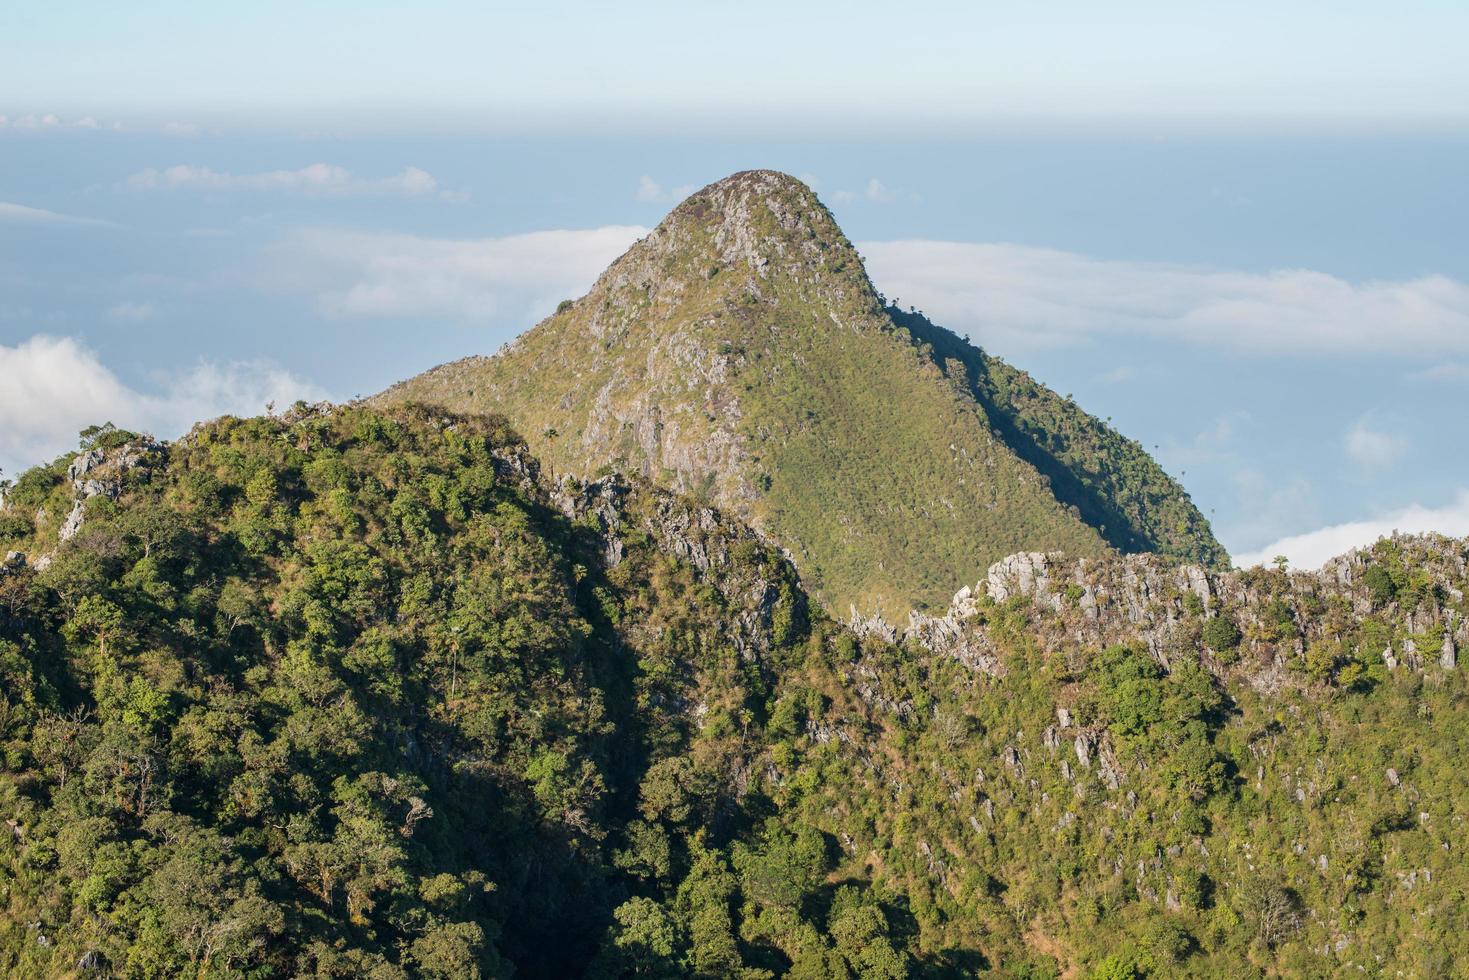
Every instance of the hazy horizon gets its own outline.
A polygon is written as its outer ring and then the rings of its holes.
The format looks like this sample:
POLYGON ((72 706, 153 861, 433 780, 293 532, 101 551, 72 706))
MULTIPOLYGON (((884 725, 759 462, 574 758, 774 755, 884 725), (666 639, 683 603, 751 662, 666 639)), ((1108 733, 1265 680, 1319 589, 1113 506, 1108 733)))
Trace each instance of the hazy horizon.
POLYGON ((1364 4, 1202 13, 1139 2, 1105 15, 1074 3, 1057 12, 925 4, 902 19, 862 4, 840 19, 791 10, 781 24, 811 44, 761 47, 749 24, 650 4, 610 25, 574 4, 529 14, 440 4, 412 17, 387 5, 320 5, 288 16, 270 4, 243 16, 167 3, 136 17, 96 4, 0 15, 0 358, 0 465, 7 474, 67 450, 81 426, 106 420, 176 436, 197 417, 307 398, 351 399, 447 359, 492 351, 573 294, 687 191, 744 168, 782 169, 809 181, 865 255, 876 287, 1022 367, 1143 444, 1186 485, 1236 559, 1255 560, 1283 547, 1299 565, 1396 526, 1469 534, 1468 424, 1459 410, 1469 384, 1469 206, 1459 186, 1469 157, 1468 69, 1451 40, 1469 12, 1424 2, 1383 14, 1364 4))

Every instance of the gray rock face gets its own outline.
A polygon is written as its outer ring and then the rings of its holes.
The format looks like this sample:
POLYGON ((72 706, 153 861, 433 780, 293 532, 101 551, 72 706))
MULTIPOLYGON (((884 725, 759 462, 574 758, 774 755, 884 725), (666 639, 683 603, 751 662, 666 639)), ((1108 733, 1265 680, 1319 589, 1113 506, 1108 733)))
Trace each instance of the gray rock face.
MULTIPOLYGON (((966 585, 954 597, 948 610, 943 616, 935 617, 914 611, 910 612, 908 626, 901 633, 901 639, 911 638, 934 652, 950 656, 974 670, 993 676, 999 676, 1004 672, 996 648, 985 633, 971 629, 968 624, 979 612, 979 596, 966 585)), ((892 630, 897 639, 897 631, 892 630)))
MULTIPOLYGON (((1262 570, 1217 572, 1148 555, 1116 556, 1104 559, 1070 559, 1058 554, 1018 553, 993 564, 977 587, 962 587, 942 616, 912 612, 902 629, 878 616, 860 617, 853 611, 849 626, 855 633, 895 642, 914 641, 992 676, 1003 676, 1006 667, 980 613, 985 597, 997 604, 1027 597, 1039 615, 1031 621, 1048 647, 1102 647, 1116 643, 1139 643, 1167 668, 1170 651, 1200 649, 1197 634, 1200 619, 1224 610, 1248 636, 1269 636, 1275 629, 1266 620, 1267 608, 1276 598, 1284 600, 1297 627, 1296 635, 1275 640, 1246 639, 1244 650, 1263 654, 1250 679, 1267 696, 1290 681, 1284 666, 1287 657, 1300 655, 1312 640, 1329 639, 1324 618, 1309 611, 1332 599, 1345 600, 1358 617, 1370 613, 1374 606, 1361 577, 1373 558, 1368 548, 1329 561, 1320 571, 1291 573, 1276 580, 1262 580, 1262 570)), ((1457 620, 1448 605, 1432 600, 1406 626, 1397 642, 1402 655, 1386 650, 1384 660, 1391 670, 1403 665, 1418 671, 1425 666, 1411 635, 1441 630, 1447 638, 1437 663, 1450 670, 1469 635, 1469 621, 1457 620)), ((1461 586, 1469 564, 1469 542, 1431 535, 1394 538, 1410 563, 1427 571, 1450 602, 1462 600, 1461 586)))
MULTIPOLYGON (((1416 670, 1421 669, 1422 664, 1417 652, 1417 642, 1409 636, 1402 641, 1403 662, 1411 669, 1416 670)), ((1414 629, 1410 615, 1407 626, 1409 630, 1414 629)))
POLYGON ((1049 726, 1042 732, 1042 741, 1044 746, 1053 754, 1058 750, 1060 743, 1060 738, 1056 726, 1049 726))
POLYGON ((1101 781, 1111 790, 1119 789, 1125 773, 1110 746, 1104 743, 1098 755, 1098 770, 1101 781))
MULTIPOLYGON (((1328 562, 1320 571, 1280 573, 1257 570, 1218 572, 1149 555, 1116 556, 1103 559, 1068 559, 1061 555, 1027 552, 1010 556, 992 565, 978 587, 960 589, 944 616, 910 614, 907 627, 901 630, 878 617, 852 618, 856 631, 897 641, 913 640, 996 677, 1006 669, 981 614, 984 596, 998 604, 1028 597, 1034 610, 1030 628, 1047 649, 1098 648, 1121 642, 1141 645, 1166 668, 1171 651, 1200 649, 1198 632, 1202 619, 1224 611, 1246 635, 1239 660, 1250 665, 1252 683, 1267 696, 1291 680, 1284 664, 1315 640, 1331 641, 1332 628, 1318 611, 1324 603, 1344 600, 1356 617, 1370 614, 1375 607, 1361 578, 1373 559, 1370 549, 1360 549, 1328 562), (1295 636, 1279 636, 1266 613, 1279 600, 1290 609, 1295 636)), ((1469 573, 1469 539, 1451 539, 1436 535, 1398 535, 1393 541, 1409 565, 1428 573, 1446 602, 1431 597, 1414 610, 1403 610, 1398 635, 1382 657, 1391 670, 1403 665, 1418 671, 1426 666, 1413 637, 1441 633, 1446 637, 1437 663, 1451 670, 1469 637, 1469 620, 1457 616, 1450 604, 1462 601, 1464 577, 1469 573)))
POLYGON ((102 463, 105 459, 105 452, 99 448, 93 448, 75 457, 67 470, 67 479, 75 483, 102 463))
POLYGON ((93 448, 76 456, 68 467, 67 476, 77 493, 87 497, 101 495, 115 496, 120 488, 121 477, 130 471, 146 469, 155 456, 161 453, 166 447, 150 437, 144 436, 111 450, 93 448))
POLYGON ((1076 756, 1079 763, 1083 768, 1089 768, 1091 763, 1091 757, 1093 746, 1093 738, 1087 733, 1083 732, 1077 735, 1073 743, 1076 756))
MULTIPOLYGON (((109 451, 94 447, 74 457, 67 470, 74 494, 73 504, 58 532, 58 543, 65 543, 75 538, 85 524, 85 501, 97 496, 116 501, 128 479, 146 479, 152 466, 162 461, 166 446, 146 435, 109 451)), ((36 571, 44 571, 51 563, 52 555, 38 556, 31 564, 36 571)), ((40 525, 45 519, 44 511, 38 511, 35 522, 40 525)))
POLYGON ((602 535, 604 546, 603 562, 609 569, 621 563, 624 555, 623 543, 617 532, 621 525, 621 508, 630 488, 620 475, 615 474, 602 480, 582 484, 570 477, 564 478, 558 483, 552 494, 552 502, 563 514, 574 519, 594 518, 602 535))
POLYGON ((549 493, 550 502, 572 520, 593 521, 602 533, 604 561, 609 568, 625 559, 620 533, 624 527, 635 527, 649 535, 661 551, 687 561, 703 580, 719 591, 735 614, 729 636, 732 645, 742 656, 757 658, 770 652, 774 614, 781 597, 780 583, 758 574, 749 574, 732 559, 735 548, 748 542, 765 544, 758 534, 742 524, 726 521, 715 509, 690 503, 687 499, 657 488, 645 488, 635 497, 631 485, 618 473, 584 485, 565 479, 549 493))
POLYGON ((910 610, 907 627, 901 628, 887 621, 880 613, 864 616, 851 606, 847 626, 857 637, 874 637, 888 643, 899 643, 912 639, 932 651, 951 656, 972 669, 993 676, 1001 676, 1003 672, 997 649, 984 631, 972 629, 969 623, 979 612, 981 591, 964 585, 955 595, 948 610, 941 617, 910 610))
POLYGON ((91 479, 75 481, 76 491, 83 500, 101 496, 114 500, 120 491, 120 485, 115 482, 107 482, 91 479))
POLYGON ((990 567, 986 582, 988 594, 999 604, 1013 595, 1034 595, 1049 592, 1048 556, 1038 552, 1026 552, 1008 556, 990 567))
POLYGON ((3 562, 0 562, 0 573, 22 569, 26 566, 27 556, 23 552, 11 550, 5 553, 3 562))
POLYGON ((885 620, 880 614, 864 617, 852 606, 849 614, 848 629, 859 638, 873 637, 888 643, 897 643, 900 638, 897 628, 885 620))
POLYGON ((515 483, 525 493, 536 493, 540 474, 539 464, 524 447, 516 447, 496 449, 492 452, 491 459, 497 478, 515 483))
POLYGON ((62 525, 58 533, 59 541, 64 543, 73 539, 80 531, 85 521, 85 508, 82 500, 77 500, 62 525))

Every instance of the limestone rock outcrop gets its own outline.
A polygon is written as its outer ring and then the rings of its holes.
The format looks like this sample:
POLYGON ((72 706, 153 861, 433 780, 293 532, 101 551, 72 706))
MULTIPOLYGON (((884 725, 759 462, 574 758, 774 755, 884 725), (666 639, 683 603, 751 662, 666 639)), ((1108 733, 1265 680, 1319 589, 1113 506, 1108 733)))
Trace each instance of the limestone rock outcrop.
POLYGON ((1462 612, 1469 573, 1469 541, 1430 535, 1396 535, 1389 542, 1421 579, 1412 596, 1399 597, 1386 610, 1374 599, 1365 574, 1374 561, 1373 548, 1360 548, 1327 562, 1320 570, 1288 572, 1260 568, 1222 572, 1148 555, 1073 559, 1056 553, 1020 552, 993 563, 982 582, 960 589, 943 615, 911 613, 905 626, 854 614, 847 625, 859 635, 872 635, 894 642, 915 642, 997 677, 1006 670, 991 639, 987 609, 1014 604, 1030 613, 1030 627, 1048 650, 1095 649, 1118 643, 1138 643, 1165 667, 1177 651, 1207 650, 1200 636, 1202 625, 1217 614, 1227 616, 1242 633, 1240 653, 1259 689, 1279 684, 1282 664, 1314 642, 1335 639, 1342 624, 1328 613, 1334 607, 1356 620, 1377 612, 1396 629, 1381 658, 1390 667, 1456 669, 1458 652, 1469 640, 1469 619, 1462 612))

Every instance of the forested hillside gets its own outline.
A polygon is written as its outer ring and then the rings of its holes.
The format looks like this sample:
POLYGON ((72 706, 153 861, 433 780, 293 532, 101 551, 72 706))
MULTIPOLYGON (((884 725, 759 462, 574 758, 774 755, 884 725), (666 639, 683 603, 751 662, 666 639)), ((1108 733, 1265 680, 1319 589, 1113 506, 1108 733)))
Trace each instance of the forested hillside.
POLYGON ((0 506, 0 759, 0 972, 17 976, 568 976, 1029 977, 1451 975, 1469 961, 1463 836, 1469 720, 1462 670, 1469 544, 1442 538, 1396 538, 1314 573, 1218 573, 1157 558, 1020 555, 997 565, 941 615, 840 625, 821 614, 780 552, 706 505, 620 477, 551 483, 504 420, 412 407, 297 408, 281 418, 216 420, 169 446, 106 428, 86 433, 83 452, 21 476, 0 506))

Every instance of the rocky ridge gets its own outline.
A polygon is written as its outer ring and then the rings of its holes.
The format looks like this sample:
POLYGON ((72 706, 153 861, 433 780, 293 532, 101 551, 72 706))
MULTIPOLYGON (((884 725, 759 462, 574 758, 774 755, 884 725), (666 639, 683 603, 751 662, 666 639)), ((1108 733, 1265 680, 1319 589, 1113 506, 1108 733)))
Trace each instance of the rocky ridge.
POLYGON ((634 483, 619 473, 586 483, 564 476, 550 491, 550 502, 568 518, 595 529, 602 543, 601 554, 605 568, 616 568, 622 561, 628 532, 650 536, 660 552, 690 565, 703 582, 714 587, 734 616, 727 636, 735 650, 746 659, 762 659, 770 653, 777 615, 805 619, 805 600, 793 567, 784 559, 772 566, 736 560, 736 551, 770 547, 768 543, 746 525, 727 519, 715 509, 666 490, 634 483))
MULTIPOLYGON (((57 546, 73 540, 82 530, 86 520, 88 501, 97 498, 116 501, 129 481, 147 481, 151 470, 166 463, 167 445, 148 436, 139 436, 119 446, 108 448, 95 446, 76 455, 65 470, 65 478, 71 492, 70 506, 56 533, 57 546)), ((33 558, 18 550, 8 551, 0 570, 30 567, 40 572, 50 565, 55 548, 49 548, 33 558)), ((34 516, 33 523, 38 527, 46 525, 48 516, 43 506, 34 516)), ((0 499, 0 514, 10 506, 4 499, 0 499)))
MULTIPOLYGON (((851 611, 847 625, 856 633, 895 642, 914 641, 997 677, 1004 671, 984 613, 989 606, 1012 604, 1030 612, 1029 628, 1046 649, 1097 648, 1118 643, 1140 643, 1165 669, 1175 652, 1205 648, 1200 631, 1209 618, 1225 615, 1240 632, 1238 661, 1247 666, 1253 685, 1263 689, 1282 683, 1287 662, 1303 656, 1311 643, 1339 641, 1348 623, 1375 616, 1390 627, 1391 637, 1379 656, 1388 669, 1456 668, 1458 654, 1469 642, 1469 617, 1465 613, 1465 588, 1469 581, 1469 540, 1430 535, 1397 535, 1330 560, 1320 570, 1288 572, 1259 568, 1221 572, 1145 554, 1096 559, 1032 552, 1013 554, 992 565, 983 580, 959 590, 942 616, 911 612, 904 627, 851 611), (1370 578, 1385 553, 1415 575, 1407 591, 1388 600, 1375 596, 1370 578)), ((1224 669, 1215 651, 1214 666, 1224 669)))

